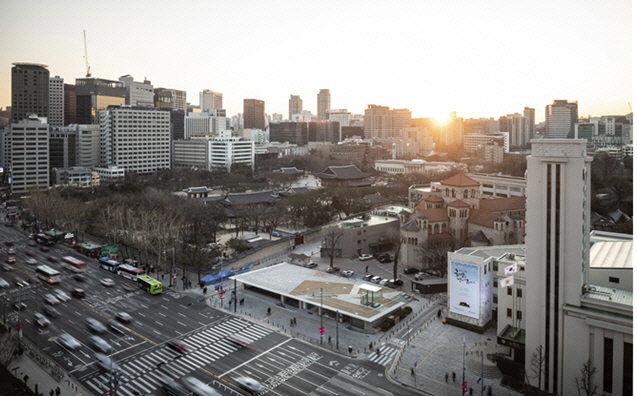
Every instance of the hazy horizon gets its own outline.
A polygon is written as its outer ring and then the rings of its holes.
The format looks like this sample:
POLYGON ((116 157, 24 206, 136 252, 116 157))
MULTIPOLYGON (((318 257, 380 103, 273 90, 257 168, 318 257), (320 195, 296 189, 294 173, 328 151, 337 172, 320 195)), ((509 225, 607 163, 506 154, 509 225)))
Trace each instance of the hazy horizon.
POLYGON ((0 3, 3 19, 0 32, 6 38, 0 76, 0 107, 11 106, 11 67, 14 62, 46 63, 51 76, 60 75, 68 84, 86 76, 82 30, 86 30, 91 76, 114 80, 129 73, 137 82, 148 78, 154 86, 186 90, 189 103, 199 105, 199 92, 207 88, 223 93, 223 103, 229 117, 243 111, 243 98, 264 99, 266 114, 280 113, 287 120, 289 95, 301 95, 304 109, 316 114, 316 95, 323 87, 331 90, 331 109, 347 108, 353 114, 363 114, 368 104, 410 109, 413 117, 445 119, 451 110, 464 118, 495 117, 523 111, 525 106, 536 108, 536 122, 544 121, 544 107, 556 98, 579 102, 579 115, 628 114, 632 103, 632 1, 624 0, 600 2, 554 1, 494 1, 472 2, 398 1, 389 3, 362 1, 335 2, 271 1, 154 2, 118 1, 99 3, 65 0, 54 3, 10 0, 0 3))

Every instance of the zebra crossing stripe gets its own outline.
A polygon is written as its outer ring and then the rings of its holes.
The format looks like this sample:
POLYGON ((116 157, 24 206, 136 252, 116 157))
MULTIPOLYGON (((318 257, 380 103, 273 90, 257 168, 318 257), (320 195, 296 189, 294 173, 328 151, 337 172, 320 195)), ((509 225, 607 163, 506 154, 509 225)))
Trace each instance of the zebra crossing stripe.
POLYGON ((198 354, 191 354, 181 359, 185 359, 185 361, 190 362, 192 362, 199 365, 200 367, 205 366, 208 362, 208 360, 202 360, 200 355, 198 354))
POLYGON ((146 378, 139 377, 136 380, 136 385, 138 385, 143 389, 145 393, 148 393, 152 391, 155 387, 155 386, 148 383, 145 379, 146 378))
POLYGON ((103 389, 99 389, 97 386, 92 383, 92 381, 90 381, 87 383, 97 391, 96 394, 100 394, 104 393, 104 391, 103 389))

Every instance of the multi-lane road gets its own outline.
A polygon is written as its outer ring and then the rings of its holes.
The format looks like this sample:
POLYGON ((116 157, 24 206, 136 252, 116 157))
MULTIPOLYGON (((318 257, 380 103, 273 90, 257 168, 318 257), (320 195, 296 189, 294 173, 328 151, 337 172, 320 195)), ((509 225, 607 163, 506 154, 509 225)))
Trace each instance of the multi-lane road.
POLYGON ((16 263, 13 271, 0 274, 11 285, 0 293, 13 300, 20 294, 27 307, 19 312, 6 303, 7 319, 12 325, 23 323, 23 335, 62 367, 88 391, 102 396, 116 387, 118 395, 161 395, 160 386, 165 383, 180 383, 185 377, 192 376, 208 384, 224 395, 247 394, 237 386, 236 378, 248 376, 258 380, 264 387, 263 394, 282 395, 408 395, 407 390, 387 380, 384 374, 386 360, 392 358, 395 350, 389 349, 375 358, 357 360, 337 355, 289 337, 259 323, 212 308, 196 293, 178 293, 166 289, 161 295, 151 295, 142 290, 130 288, 133 282, 98 268, 96 262, 60 246, 53 246, 49 252, 41 252, 38 247, 29 246, 26 236, 10 227, 0 229, 1 261, 9 256, 4 241, 14 241, 16 263), (84 299, 73 298, 55 305, 61 316, 50 319, 50 325, 42 328, 33 319, 34 312, 43 312, 45 304, 43 296, 58 289, 68 292, 78 287, 87 291, 84 299), (39 263, 45 263, 61 272, 63 279, 58 285, 38 284, 21 287, 13 284, 14 277, 27 278, 35 273, 35 266, 26 264, 28 250, 39 263), (90 341, 93 335, 98 335, 113 347, 113 361, 118 368, 114 376, 97 365, 95 356, 98 351, 90 341), (58 263, 48 261, 48 256, 60 257, 71 255, 88 263, 85 281, 78 281, 58 263), (128 313, 134 319, 129 323, 120 323, 122 332, 110 326, 119 312, 128 313), (106 330, 99 335, 88 328, 87 319, 95 319, 106 326, 106 330), (62 342, 60 337, 65 332, 79 341, 80 347, 71 349, 62 342), (181 341, 190 347, 184 356, 168 346, 173 341, 181 341), (99 281, 104 278, 112 278, 116 284, 111 287, 103 286, 99 281), (243 346, 231 341, 237 336, 250 345, 243 346))

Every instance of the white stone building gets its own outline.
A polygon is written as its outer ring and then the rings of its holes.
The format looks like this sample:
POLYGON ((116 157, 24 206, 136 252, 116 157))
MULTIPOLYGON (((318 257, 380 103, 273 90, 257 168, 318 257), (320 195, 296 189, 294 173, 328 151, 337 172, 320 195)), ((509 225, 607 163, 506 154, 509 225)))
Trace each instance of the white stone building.
POLYGON ((17 123, 11 125, 11 129, 3 141, 10 144, 10 160, 8 161, 11 180, 11 194, 24 193, 31 189, 46 189, 49 185, 49 125, 34 115, 17 123))
POLYGON ((154 107, 154 102, 155 98, 153 86, 150 81, 145 79, 143 82, 135 82, 131 75, 120 76, 119 80, 124 84, 126 91, 126 96, 125 103, 126 105, 151 108, 154 107))

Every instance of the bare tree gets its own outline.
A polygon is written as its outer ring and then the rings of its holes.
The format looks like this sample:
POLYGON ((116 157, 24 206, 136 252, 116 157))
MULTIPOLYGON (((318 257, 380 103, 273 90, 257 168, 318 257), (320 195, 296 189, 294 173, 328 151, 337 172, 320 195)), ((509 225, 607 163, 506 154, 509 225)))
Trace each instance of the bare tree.
POLYGON ((542 345, 539 345, 533 353, 531 358, 529 370, 531 374, 529 376, 527 373, 527 383, 531 384, 530 383, 529 377, 533 379, 537 378, 538 382, 537 389, 541 389, 541 382, 543 370, 545 363, 546 357, 542 351, 542 345))
POLYGON ((575 377, 576 388, 579 396, 593 396, 601 394, 597 392, 598 386, 595 384, 594 377, 597 371, 590 359, 588 360, 581 366, 580 375, 575 377))
POLYGON ((323 228, 323 239, 325 251, 330 259, 330 268, 333 268, 333 262, 339 241, 344 234, 340 227, 337 225, 331 225, 323 228))
POLYGON ((393 230, 387 233, 386 239, 390 241, 392 245, 392 253, 394 257, 393 260, 393 279, 398 279, 398 264, 400 256, 402 246, 404 243, 404 238, 401 233, 399 228, 398 230, 393 230))
POLYGON ((420 256, 423 261, 423 268, 432 269, 440 271, 441 277, 444 277, 447 271, 447 258, 448 252, 456 250, 460 246, 459 242, 452 239, 436 239, 423 242, 419 247, 420 256))
POLYGON ((15 360, 17 356, 17 351, 19 346, 19 342, 17 336, 15 332, 8 332, 0 336, 0 366, 8 369, 11 362, 15 360))

